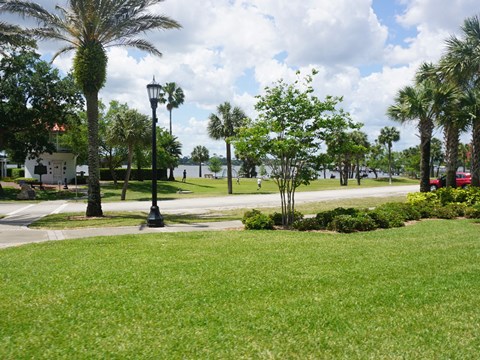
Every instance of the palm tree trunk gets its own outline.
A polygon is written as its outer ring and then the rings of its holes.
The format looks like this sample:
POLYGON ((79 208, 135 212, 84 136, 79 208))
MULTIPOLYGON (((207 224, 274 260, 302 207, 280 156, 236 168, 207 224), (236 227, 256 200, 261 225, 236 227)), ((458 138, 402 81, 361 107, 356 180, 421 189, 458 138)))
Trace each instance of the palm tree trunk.
POLYGON ((420 174, 420 192, 429 192, 430 190, 429 181, 430 183, 430 172, 429 174, 430 166, 431 140, 433 128, 433 122, 428 119, 420 120, 419 126, 420 134, 420 149, 421 153, 420 174))
POLYGON ((444 133, 445 139, 445 147, 446 173, 446 186, 456 188, 456 174, 458 159, 459 132, 459 130, 455 123, 450 122, 445 125, 444 133))
POLYGON ((232 194, 233 192, 232 179, 232 173, 231 154, 231 146, 229 142, 227 140, 226 145, 226 150, 227 170, 227 178, 228 190, 228 194, 232 194))
POLYGON ((389 171, 389 184, 392 185, 392 168, 391 151, 391 146, 388 146, 388 155, 389 171))
POLYGON ((122 189, 121 198, 122 201, 126 199, 126 194, 130 177, 131 173, 132 162, 133 156, 133 150, 131 146, 129 146, 128 152, 127 167, 124 182, 122 189))
POLYGON ((99 150, 98 127, 98 91, 94 91, 90 92, 85 92, 88 126, 88 167, 89 171, 88 182, 88 200, 86 212, 86 217, 96 217, 103 216, 103 213, 101 205, 100 180, 99 161, 99 150))
POLYGON ((472 144, 471 167, 471 171, 472 179, 471 186, 480 186, 480 118, 476 118, 473 125, 472 138, 472 144))
POLYGON ((202 164, 200 161, 199 166, 199 178, 202 178, 202 164))

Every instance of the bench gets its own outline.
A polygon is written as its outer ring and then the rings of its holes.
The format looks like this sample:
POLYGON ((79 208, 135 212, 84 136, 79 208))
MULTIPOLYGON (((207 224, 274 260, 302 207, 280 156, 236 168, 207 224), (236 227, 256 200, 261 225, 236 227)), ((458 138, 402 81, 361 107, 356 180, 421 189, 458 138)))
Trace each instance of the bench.
POLYGON ((206 178, 210 178, 213 179, 214 178, 213 174, 204 174, 205 179, 206 178))

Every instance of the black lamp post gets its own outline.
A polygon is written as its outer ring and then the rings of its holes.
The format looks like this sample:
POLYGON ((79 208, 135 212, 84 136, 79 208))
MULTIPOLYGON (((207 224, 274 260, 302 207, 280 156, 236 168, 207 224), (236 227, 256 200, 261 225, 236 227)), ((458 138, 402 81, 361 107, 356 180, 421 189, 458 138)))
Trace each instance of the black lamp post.
POLYGON ((157 205, 157 165, 156 132, 156 126, 157 120, 156 115, 156 111, 159 99, 159 94, 161 89, 161 85, 155 82, 155 77, 153 77, 152 83, 148 84, 147 87, 148 94, 152 110, 152 205, 150 209, 150 212, 147 218, 147 227, 164 227, 164 221, 163 217, 160 213, 159 208, 157 205))

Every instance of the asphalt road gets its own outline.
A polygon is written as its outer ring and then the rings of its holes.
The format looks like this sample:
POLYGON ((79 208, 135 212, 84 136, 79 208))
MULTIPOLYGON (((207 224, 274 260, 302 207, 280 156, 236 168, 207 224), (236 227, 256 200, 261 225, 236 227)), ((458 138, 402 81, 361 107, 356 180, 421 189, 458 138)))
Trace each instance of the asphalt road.
MULTIPOLYGON (((6 216, 0 220, 0 248, 4 248, 37 242, 50 241, 98 236, 112 236, 128 234, 199 231, 208 231, 236 228, 241 228, 241 221, 229 221, 212 223, 192 224, 168 224, 162 228, 150 228, 143 226, 85 229, 59 230, 42 230, 28 229, 28 225, 41 217, 51 214, 71 212, 86 212, 86 203, 82 201, 61 201, 27 202, 10 202, 0 203, 0 215, 6 216)), ((182 199, 159 201, 158 205, 163 213, 201 213, 211 210, 219 210, 239 208, 255 208, 280 206, 280 198, 278 194, 256 194, 254 195, 235 195, 220 197, 182 199)), ((296 204, 329 200, 368 197, 380 197, 402 195, 420 190, 416 184, 412 186, 390 186, 375 188, 348 188, 337 190, 310 192, 298 192, 295 197, 296 204)), ((150 201, 128 201, 126 202, 108 202, 102 203, 102 208, 105 212, 112 211, 135 211, 142 210, 148 212, 150 207, 150 201)))

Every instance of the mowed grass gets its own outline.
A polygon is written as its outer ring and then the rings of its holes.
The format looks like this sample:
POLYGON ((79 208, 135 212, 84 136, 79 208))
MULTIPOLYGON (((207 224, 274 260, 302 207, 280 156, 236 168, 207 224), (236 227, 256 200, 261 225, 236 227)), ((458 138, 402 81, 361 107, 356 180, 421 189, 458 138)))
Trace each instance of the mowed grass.
POLYGON ((281 231, 257 232, 240 231, 191 233, 162 233, 137 236, 110 237, 34 244, 0 251, 0 359, 94 359, 98 358, 179 359, 329 359, 477 359, 480 348, 480 312, 477 307, 480 293, 480 224, 467 220, 429 220, 403 228, 345 235, 328 233, 305 233, 281 231))
MULTIPOLYGON (((184 183, 180 181, 162 181, 158 182, 158 200, 197 197, 227 196, 227 178, 221 179, 194 179, 188 180, 184 183), (183 193, 178 193, 180 189, 183 193)), ((265 194, 278 193, 278 187, 272 179, 262 181, 262 185, 261 189, 257 190, 257 179, 241 179, 239 185, 233 178, 233 195, 250 194, 265 194)), ((338 179, 318 179, 307 185, 300 186, 296 191, 316 191, 359 187, 354 179, 350 179, 348 187, 340 186, 338 179)), ((151 182, 147 181, 133 181, 129 183, 126 200, 151 200, 151 182)), ((104 201, 119 201, 123 182, 119 182, 116 186, 111 182, 104 182, 101 186, 101 192, 104 201)), ((360 187, 372 187, 389 186, 388 179, 384 178, 377 179, 363 179, 361 183, 360 187)), ((395 178, 392 185, 412 185, 419 184, 418 180, 414 180, 405 178, 395 178)))

